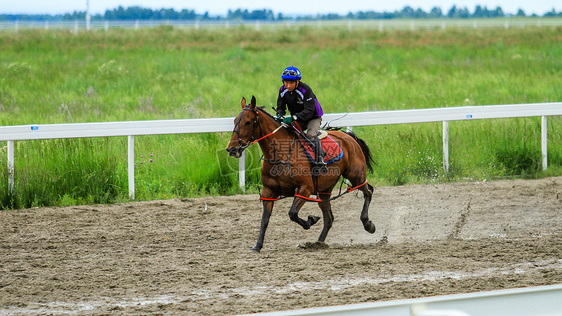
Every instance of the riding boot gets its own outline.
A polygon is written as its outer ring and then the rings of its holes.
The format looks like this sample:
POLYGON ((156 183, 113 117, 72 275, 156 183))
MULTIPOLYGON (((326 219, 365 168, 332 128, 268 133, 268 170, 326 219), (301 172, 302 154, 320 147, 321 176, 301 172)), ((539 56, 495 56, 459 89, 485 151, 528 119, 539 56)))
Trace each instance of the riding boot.
POLYGON ((320 140, 318 137, 315 137, 313 141, 314 144, 315 162, 316 167, 318 167, 321 174, 323 174, 327 172, 327 168, 326 164, 324 160, 325 152, 322 150, 320 140))

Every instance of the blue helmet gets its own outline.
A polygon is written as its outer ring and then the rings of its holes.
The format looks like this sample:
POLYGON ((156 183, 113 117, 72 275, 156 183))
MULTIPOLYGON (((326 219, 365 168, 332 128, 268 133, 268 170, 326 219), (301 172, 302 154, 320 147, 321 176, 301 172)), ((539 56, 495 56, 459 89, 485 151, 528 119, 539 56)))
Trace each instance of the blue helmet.
POLYGON ((295 80, 300 80, 301 78, 301 72, 295 67, 291 66, 284 69, 282 75, 282 79, 295 80))

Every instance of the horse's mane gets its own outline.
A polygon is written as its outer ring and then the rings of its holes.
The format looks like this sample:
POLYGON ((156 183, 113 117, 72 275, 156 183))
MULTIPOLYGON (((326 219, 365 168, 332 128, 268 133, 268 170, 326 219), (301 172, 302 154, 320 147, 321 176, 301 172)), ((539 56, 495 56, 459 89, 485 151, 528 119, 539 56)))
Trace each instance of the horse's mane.
POLYGON ((257 109, 258 109, 263 113, 270 117, 271 119, 275 120, 275 117, 266 111, 265 110, 265 106, 260 106, 262 107, 257 107, 257 109))

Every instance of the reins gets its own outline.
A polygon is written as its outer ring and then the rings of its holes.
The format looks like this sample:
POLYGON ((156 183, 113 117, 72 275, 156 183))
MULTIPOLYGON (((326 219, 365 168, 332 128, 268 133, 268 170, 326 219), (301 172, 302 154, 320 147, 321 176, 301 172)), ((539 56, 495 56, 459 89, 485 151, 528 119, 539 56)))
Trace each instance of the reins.
POLYGON ((275 130, 268 134, 262 137, 251 142, 250 144, 253 144, 274 134, 278 131, 284 126, 282 125, 281 125, 275 129, 275 130))
POLYGON ((251 139, 243 146, 241 145, 242 141, 239 130, 240 128, 240 122, 242 118, 242 116, 240 116, 240 117, 236 123, 234 128, 233 133, 236 133, 238 136, 239 144, 239 148, 244 149, 255 143, 268 137, 278 132, 284 125, 283 123, 273 131, 257 139, 253 139, 255 138, 255 134, 256 126, 261 130, 261 126, 259 124, 259 111, 257 110, 252 110, 247 106, 242 110, 245 111, 252 111, 256 114, 256 118, 254 122, 254 127, 253 127, 251 139))

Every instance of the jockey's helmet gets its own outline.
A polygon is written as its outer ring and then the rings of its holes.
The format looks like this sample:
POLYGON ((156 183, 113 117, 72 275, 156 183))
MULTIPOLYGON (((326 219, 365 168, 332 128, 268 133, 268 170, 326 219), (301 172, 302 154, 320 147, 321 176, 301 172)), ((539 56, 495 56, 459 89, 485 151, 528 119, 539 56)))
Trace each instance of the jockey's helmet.
POLYGON ((295 67, 291 66, 286 68, 285 68, 282 73, 282 79, 295 80, 300 80, 301 78, 301 72, 295 67))

